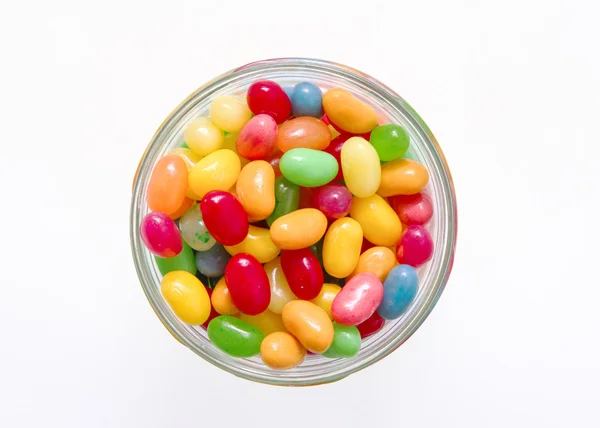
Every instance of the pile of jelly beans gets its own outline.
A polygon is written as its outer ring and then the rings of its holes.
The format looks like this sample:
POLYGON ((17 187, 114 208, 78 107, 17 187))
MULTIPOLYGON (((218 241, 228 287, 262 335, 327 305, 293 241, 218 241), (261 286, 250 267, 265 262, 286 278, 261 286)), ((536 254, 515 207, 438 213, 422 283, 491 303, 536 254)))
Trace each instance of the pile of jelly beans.
POLYGON ((232 356, 244 358, 259 355, 266 366, 277 369, 289 369, 301 364, 309 352, 332 358, 347 358, 358 354, 363 339, 379 331, 386 321, 402 316, 411 306, 419 290, 417 268, 432 259, 433 242, 425 226, 433 214, 432 199, 423 191, 430 177, 425 167, 407 156, 411 139, 401 125, 384 123, 373 108, 340 87, 325 91, 310 81, 284 88, 272 81, 253 82, 244 96, 219 96, 210 103, 209 116, 195 119, 185 128, 183 144, 160 159, 155 165, 146 188, 149 211, 140 225, 141 238, 162 272, 161 293, 177 317, 186 324, 206 327, 209 339, 217 348, 232 356))

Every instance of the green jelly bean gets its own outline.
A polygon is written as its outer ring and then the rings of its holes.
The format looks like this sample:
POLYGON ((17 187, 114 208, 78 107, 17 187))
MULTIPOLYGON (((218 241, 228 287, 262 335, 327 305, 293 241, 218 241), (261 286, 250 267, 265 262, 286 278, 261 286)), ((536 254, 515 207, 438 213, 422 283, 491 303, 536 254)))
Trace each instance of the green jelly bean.
POLYGON ((400 125, 392 124, 388 124, 384 125, 378 126, 371 132, 370 138, 370 142, 375 149, 381 161, 389 161, 400 158, 405 154, 409 147, 410 140, 408 135, 404 129, 400 125))
POLYGON ((329 349, 322 354, 324 356, 330 358, 338 358, 351 357, 355 355, 359 352, 361 344, 361 339, 359 331, 356 326, 343 326, 333 321, 334 333, 334 339, 329 349))
POLYGON ((224 352, 232 356, 242 358, 256 356, 260 351, 260 346, 265 335, 257 328, 241 320, 229 315, 223 315, 215 318, 209 323, 208 330, 208 337, 215 346, 224 352))
POLYGON ((283 176, 279 176, 275 181, 275 195, 276 201, 275 208, 271 215, 266 220, 269 228, 273 222, 282 216, 298 210, 299 204, 299 186, 290 181, 283 176))
POLYGON ((197 268, 196 268, 194 252, 184 240, 183 243, 183 248, 181 252, 174 257, 168 258, 163 258, 155 256, 155 259, 159 270, 163 276, 172 271, 183 270, 195 275, 197 268))
POLYGON ((281 158, 279 164, 282 175, 292 182, 300 186, 307 187, 318 187, 326 184, 332 181, 337 175, 339 166, 334 156, 328 153, 323 151, 304 148, 296 148, 286 152, 281 158))

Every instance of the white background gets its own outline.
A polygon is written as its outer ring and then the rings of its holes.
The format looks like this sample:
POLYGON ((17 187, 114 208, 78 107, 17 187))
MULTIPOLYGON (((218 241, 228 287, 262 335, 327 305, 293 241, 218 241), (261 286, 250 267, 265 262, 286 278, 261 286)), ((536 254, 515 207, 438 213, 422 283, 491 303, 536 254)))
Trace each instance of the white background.
POLYGON ((593 0, 319 1, 70 1, 50 1, 2 1, 0 13, 0 228, 0 427, 308 427, 596 427, 600 426, 599 263, 600 108, 599 3, 593 0), (363 70, 396 89, 422 115, 441 143, 453 172, 459 205, 459 237, 454 272, 440 303, 419 331, 391 357, 336 384, 307 388, 279 388, 249 383, 213 368, 175 341, 161 325, 144 297, 135 274, 128 241, 128 220, 131 183, 139 158, 158 125, 181 100, 206 81, 234 67, 256 60, 284 56, 327 58, 363 70))

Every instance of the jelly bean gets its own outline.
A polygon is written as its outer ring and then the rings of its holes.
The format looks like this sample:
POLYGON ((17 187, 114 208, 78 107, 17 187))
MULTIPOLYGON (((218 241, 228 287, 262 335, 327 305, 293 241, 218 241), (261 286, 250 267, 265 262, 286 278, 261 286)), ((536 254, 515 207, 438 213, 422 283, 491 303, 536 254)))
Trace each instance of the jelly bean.
MULTIPOLYGON (((167 155, 176 155, 180 157, 185 163, 189 174, 197 162, 199 162, 202 157, 192 151, 188 148, 179 147, 172 150, 167 155)), ((188 185, 186 196, 190 199, 196 201, 202 198, 198 197, 188 185)))
POLYGON ((284 308, 282 314, 283 323, 289 332, 296 337, 307 350, 317 353, 321 353, 327 350, 333 341, 334 331, 332 323, 325 311, 309 301, 301 300, 295 300, 288 303, 284 308))
POLYGON ((245 167, 244 166, 251 161, 243 157, 237 152, 237 138, 239 135, 239 133, 227 133, 224 138, 224 142, 222 146, 223 149, 227 149, 235 152, 238 157, 240 161, 241 167, 245 167))
POLYGON ((308 82, 301 82, 296 84, 290 97, 292 106, 292 114, 297 117, 308 116, 319 118, 323 115, 322 100, 323 95, 321 89, 315 84, 308 82))
POLYGON ((280 256, 279 257, 265 264, 264 268, 269 280, 271 296, 268 308, 271 311, 277 314, 281 314, 285 305, 290 301, 299 299, 291 290, 282 268, 280 256))
POLYGON ((225 191, 231 188, 236 182, 240 172, 241 166, 239 158, 235 152, 225 149, 221 149, 210 154, 199 161, 194 167, 190 173, 188 178, 189 184, 195 194, 202 198, 211 190, 220 190, 225 191))
POLYGON ((174 257, 166 258, 155 256, 155 261, 160 272, 163 276, 172 271, 186 271, 194 275, 195 275, 197 270, 194 258, 194 253, 187 243, 183 242, 183 246, 181 252, 174 257))
POLYGON ((395 253, 390 248, 378 246, 370 249, 361 254, 354 272, 347 278, 347 282, 354 276, 360 273, 369 272, 377 276, 382 283, 386 278, 390 271, 396 264, 396 260, 395 253))
POLYGON ((376 150, 366 140, 360 137, 351 137, 344 144, 341 151, 341 162, 345 184, 353 195, 362 198, 368 197, 376 193, 380 186, 381 180, 381 166, 376 150))
POLYGON ((275 175, 276 178, 282 175, 281 174, 281 173, 279 165, 281 157, 284 154, 276 148, 273 152, 265 157, 264 160, 268 162, 273 168, 275 175))
POLYGON ((247 236, 249 227, 247 215, 239 201, 232 195, 224 191, 211 191, 204 197, 200 206, 203 218, 207 229, 216 241, 224 245, 236 245, 242 242, 247 236))
POLYGON ((328 217, 337 219, 344 217, 349 213, 352 200, 352 195, 346 187, 338 184, 329 184, 322 187, 315 189, 312 195, 312 206, 322 212, 328 217))
POLYGON ((367 239, 363 237, 363 242, 361 248, 361 254, 368 250, 369 249, 375 247, 375 245, 367 240, 367 239))
POLYGON ((283 250, 281 256, 281 265, 290 288, 295 295, 300 299, 309 300, 316 298, 319 294, 323 286, 324 280, 322 268, 314 254, 307 248, 296 250, 283 250))
POLYGON ((318 119, 311 117, 300 117, 287 121, 281 125, 278 132, 276 145, 283 153, 295 148, 306 148, 320 150, 327 148, 331 140, 331 134, 327 125, 318 119))
POLYGON ((404 225, 424 225, 430 220, 433 214, 433 204, 430 196, 425 193, 421 192, 413 195, 401 195, 391 196, 389 199, 390 204, 404 225))
POLYGON ((271 116, 264 114, 259 114, 251 119, 243 128, 237 137, 236 144, 237 152, 243 157, 247 159, 254 160, 263 159, 271 153, 275 147, 278 133, 278 129, 277 124, 271 116))
POLYGON ((372 132, 369 140, 377 152, 380 160, 386 162, 402 157, 409 147, 409 137, 405 130, 400 125, 392 124, 377 126, 372 132))
POLYGON ((346 326, 333 322, 334 332, 334 338, 331 346, 322 355, 329 358, 338 358, 351 357, 355 355, 359 352, 361 344, 361 337, 358 329, 354 326, 346 326))
POLYGON ((281 250, 273 242, 268 229, 250 225, 248 231, 247 235, 241 243, 233 246, 226 246, 225 248, 229 254, 234 255, 244 253, 254 256, 261 263, 266 263, 275 259, 279 254, 281 250))
POLYGON ((244 99, 234 96, 225 95, 215 98, 211 103, 209 109, 210 118, 215 125, 222 130, 231 133, 239 132, 243 127, 252 117, 252 113, 248 107, 244 99))
POLYGON ((300 187, 299 205, 299 209, 310 208, 312 208, 312 189, 307 187, 300 187))
POLYGON ((205 156, 221 148, 224 138, 223 131, 213 124, 209 118, 203 117, 199 117, 190 123, 186 128, 184 132, 184 137, 188 147, 195 153, 201 156, 205 156))
POLYGON ((212 248, 216 242, 209 232, 205 224, 199 204, 195 204, 188 209, 180 219, 179 224, 183 238, 189 246, 198 251, 206 251, 212 248))
POLYGON ((384 294, 383 299, 376 312, 384 319, 396 319, 406 312, 416 297, 418 290, 418 277, 415 268, 409 265, 401 264, 392 269, 384 283, 384 294))
POLYGON ((233 302, 231 295, 227 287, 226 282, 223 276, 217 283, 211 294, 211 301, 212 305, 216 312, 222 315, 234 315, 240 312, 239 311, 233 302))
POLYGON ((267 219, 267 223, 270 227, 274 221, 281 217, 299 209, 299 197, 300 191, 299 186, 291 182, 282 175, 275 180, 274 187, 276 201, 274 210, 267 219))
POLYGON ((284 332, 275 332, 265 337, 260 348, 260 353, 262 361, 269 367, 275 369, 290 369, 295 367, 302 363, 306 355, 306 350, 295 337, 288 333, 284 332))
POLYGON ((265 80, 253 83, 248 89, 247 94, 247 100, 249 108, 255 115, 262 114, 267 114, 272 117, 279 125, 289 118, 291 113, 291 103, 288 96, 280 85, 272 81, 265 80))
POLYGON ((421 191, 427 184, 429 180, 429 175, 427 169, 418 162, 407 159, 398 159, 386 163, 381 166, 381 183, 377 193, 383 196, 406 195, 415 194, 421 191))
MULTIPOLYGON (((366 338, 376 333, 382 329, 385 324, 385 319, 381 318, 381 317, 376 311, 368 319, 361 323, 356 326, 360 333, 362 339, 366 338)), ((385 289, 384 292, 385 295, 385 289)))
POLYGON ((324 273, 325 283, 328 283, 337 285, 341 287, 345 286, 345 278, 338 278, 334 277, 327 272, 325 271, 324 273))
POLYGON ((377 126, 377 119, 375 110, 370 106, 364 103, 344 89, 338 88, 334 88, 325 93, 322 101, 324 110, 332 124, 333 124, 345 131, 354 134, 362 134, 370 131, 377 126))
POLYGON ((361 225, 365 238, 374 244, 380 246, 390 246, 397 243, 402 233, 402 225, 398 217, 394 211, 385 200, 376 194, 369 197, 363 198, 354 198, 352 204, 350 212, 350 216, 357 221, 361 225))
POLYGON ((396 256, 398 263, 417 267, 425 263, 432 258, 434 246, 433 241, 427 229, 422 226, 416 225, 411 225, 406 228, 399 241, 396 247, 396 256))
POLYGON ((281 314, 276 314, 268 310, 267 310, 259 314, 255 315, 240 314, 239 317, 242 320, 252 325, 257 328, 266 336, 275 332, 288 332, 285 326, 283 323, 281 314))
POLYGON ((329 228, 325 236, 323 247, 323 263, 326 271, 331 275, 338 278, 343 278, 351 274, 357 266, 360 254, 360 249, 362 244, 363 234, 360 224, 356 220, 349 218, 342 218, 335 221, 329 228))
POLYGON ((225 268, 231 257, 231 256, 221 244, 217 243, 208 250, 204 251, 198 251, 195 256, 195 260, 196 266, 199 272, 208 277, 219 277, 224 274, 225 268))
POLYGON ((368 319, 376 310, 382 300, 384 291, 381 281, 374 275, 370 273, 360 273, 349 281, 336 296, 333 302, 331 311, 334 320, 340 324, 345 325, 356 325, 361 323, 368 319))
POLYGON ((291 103, 292 94, 293 96, 294 87, 289 85, 285 85, 287 86, 283 86, 283 88, 285 92, 290 100, 291 103))
POLYGON ((331 312, 331 308, 333 301, 342 288, 338 285, 330 283, 324 283, 319 295, 315 298, 310 301, 326 312, 330 319, 333 319, 331 312))
MULTIPOLYGON (((211 304, 211 311, 209 316, 207 320, 202 325, 206 330, 211 320, 221 315, 219 313, 215 311, 214 306, 213 308, 211 304)), ((210 299, 212 296, 212 292, 213 292, 212 288, 211 288, 206 285, 205 284, 205 288, 210 299)))
POLYGON ((169 215, 170 218, 174 220, 179 219, 195 202, 195 201, 187 197, 185 197, 182 203, 178 209, 173 213, 169 215))
POLYGON ((220 350, 234 357, 247 358, 260 354, 260 346, 264 338, 263 333, 255 327, 241 320, 228 315, 222 315, 213 319, 210 323, 207 330, 210 341, 220 350))
POLYGON ((270 301, 270 285, 266 274, 260 262, 254 257, 248 254, 240 253, 232 257, 225 270, 225 280, 235 306, 242 312, 249 315, 256 315, 266 310, 270 301))
MULTIPOLYGON (((355 134, 357 133, 351 133, 342 129, 330 121, 326 114, 320 119, 325 123, 333 130, 335 131, 335 137, 342 135, 347 139, 353 136, 357 136, 369 141, 371 132, 361 133, 355 134)), ((332 130, 332 136, 334 134, 332 130)))
POLYGON ((270 164, 265 161, 259 160, 250 162, 241 171, 236 184, 236 192, 237 198, 252 221, 266 219, 273 211, 275 207, 275 201, 274 182, 275 178, 273 169, 270 164))
POLYGON ((153 170, 148 184, 147 193, 147 198, 148 206, 151 211, 160 211, 170 216, 176 212, 184 202, 188 188, 187 177, 187 168, 185 163, 179 156, 173 155, 167 155, 159 160, 156 164, 153 170))
POLYGON ((331 141, 329 146, 324 150, 333 156, 336 160, 338 164, 338 173, 332 181, 338 181, 343 179, 343 171, 341 161, 341 151, 344 144, 351 136, 347 134, 339 135, 331 141))
POLYGON ((323 260, 322 256, 323 248, 323 238, 316 243, 308 247, 309 250, 314 254, 318 261, 321 266, 323 265, 323 260))
POLYGON ((283 216, 273 222, 270 231, 270 235, 273 242, 277 247, 287 250, 294 250, 308 247, 319 241, 323 236, 327 227, 327 218, 318 210, 310 208, 298 210, 283 216))
POLYGON ((338 173, 338 165, 336 159, 329 153, 317 150, 302 148, 296 148, 288 151, 281 157, 280 166, 281 173, 292 182, 304 187, 318 187, 326 184, 333 180, 338 173))
POLYGON ((177 317, 182 321, 191 325, 202 325, 208 318, 211 311, 210 299, 203 284, 192 274, 185 271, 173 271, 166 274, 161 281, 161 293, 177 317))
POLYGON ((140 225, 140 234, 143 242, 150 252, 157 256, 167 258, 173 257, 179 254, 183 248, 183 241, 179 230, 174 222, 165 214, 161 212, 149 212, 143 219, 140 225))

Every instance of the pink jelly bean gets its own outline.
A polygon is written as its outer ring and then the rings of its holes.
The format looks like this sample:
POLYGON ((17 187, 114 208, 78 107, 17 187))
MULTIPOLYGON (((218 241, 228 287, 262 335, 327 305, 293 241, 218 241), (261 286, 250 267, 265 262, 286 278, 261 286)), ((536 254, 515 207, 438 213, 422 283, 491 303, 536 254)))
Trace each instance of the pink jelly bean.
POLYGON ((237 137, 236 142, 236 148, 239 155, 247 159, 252 160, 263 159, 273 152, 277 140, 278 128, 276 121, 270 116, 266 114, 259 114, 246 123, 237 137))
POLYGON ((150 252, 159 257, 168 258, 178 255, 183 250, 183 241, 179 229, 172 219, 164 213, 160 212, 149 212, 143 219, 140 225, 140 232, 142 240, 150 252))
POLYGON ((350 210, 352 199, 352 194, 345 186, 337 184, 329 184, 313 190, 312 199, 312 206, 324 213, 327 217, 336 219, 346 216, 350 210))
POLYGON ((406 225, 424 225, 430 220, 433 214, 433 206, 431 198, 428 194, 422 192, 412 195, 399 195, 389 197, 389 202, 391 206, 396 212, 402 223, 406 225))
POLYGON ((396 257, 399 264, 406 264, 415 267, 417 267, 425 263, 431 259, 434 247, 432 239, 428 231, 425 227, 418 225, 411 225, 406 228, 401 237, 396 247, 396 257))
POLYGON ((355 276, 349 281, 346 284, 333 300, 331 311, 334 321, 343 325, 357 325, 367 320, 376 310, 383 298, 384 291, 382 283, 377 276, 371 273, 365 272, 355 276))
POLYGON ((275 82, 267 80, 254 82, 249 88, 247 92, 247 101, 249 109, 256 115, 263 114, 267 114, 272 117, 279 124, 283 123, 290 117, 292 108, 290 99, 282 87, 275 82))

